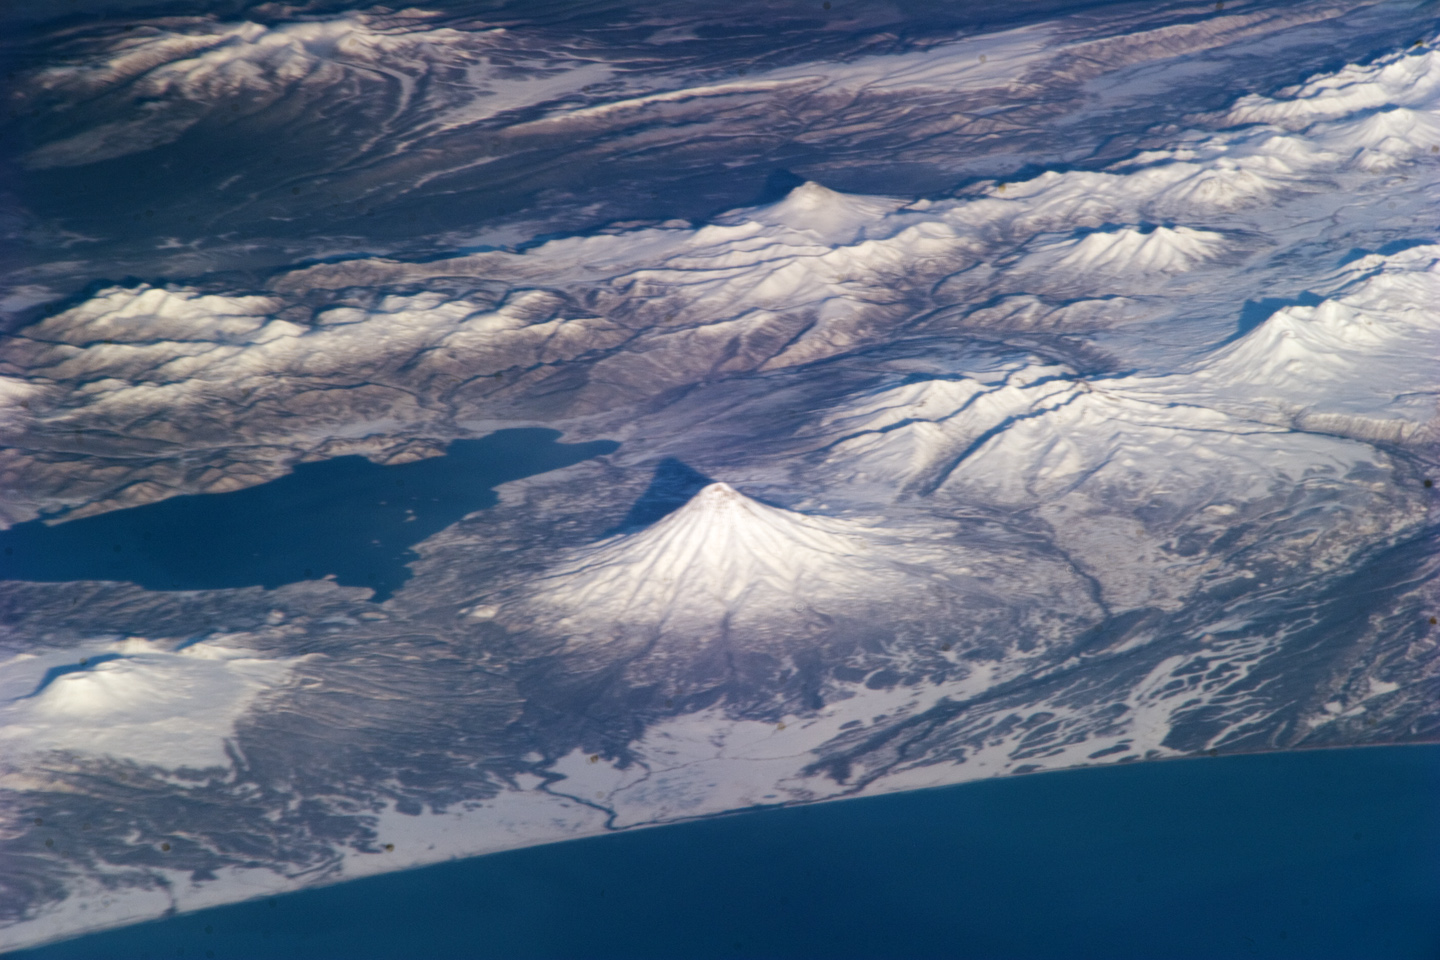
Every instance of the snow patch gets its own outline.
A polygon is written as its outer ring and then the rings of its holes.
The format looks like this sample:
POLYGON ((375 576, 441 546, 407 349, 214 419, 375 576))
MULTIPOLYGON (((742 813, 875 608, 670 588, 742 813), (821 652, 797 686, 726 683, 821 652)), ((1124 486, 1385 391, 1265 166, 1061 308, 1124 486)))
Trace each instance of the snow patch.
POLYGON ((1225 238, 1218 233, 1181 226, 1174 227, 1158 226, 1149 231, 1129 225, 1118 229, 1090 232, 1080 237, 1041 243, 1021 261, 1020 270, 1055 269, 1078 275, 1098 274, 1129 277, 1185 272, 1221 255, 1225 249, 1225 238))
POLYGON ((1233 125, 1260 123, 1273 124, 1292 130, 1302 129, 1317 121, 1334 119, 1368 109, 1426 104, 1440 94, 1440 51, 1427 47, 1418 53, 1409 51, 1388 55, 1366 65, 1350 64, 1335 72, 1319 75, 1274 97, 1250 95, 1240 98, 1225 118, 1233 125))
POLYGON ((97 644, 77 650, 19 654, 0 664, 0 736, 11 758, 51 750, 112 757, 170 768, 229 766, 224 742, 233 734, 234 723, 259 696, 282 685, 298 660, 261 658, 239 646, 207 641, 172 652, 155 643, 133 639, 97 644))

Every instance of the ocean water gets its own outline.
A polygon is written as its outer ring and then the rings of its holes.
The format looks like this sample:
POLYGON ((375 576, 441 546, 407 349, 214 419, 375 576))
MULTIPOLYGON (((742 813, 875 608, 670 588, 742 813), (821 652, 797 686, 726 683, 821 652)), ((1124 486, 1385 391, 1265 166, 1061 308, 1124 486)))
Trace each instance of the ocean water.
POLYGON ((1245 755, 1133 764, 1008 778, 881 797, 756 812, 508 852, 170 918, 13 954, 31 960, 82 958, 791 958, 1146 958, 1434 959, 1440 953, 1440 747, 1428 745, 1245 755))
POLYGON ((341 585, 372 587, 376 603, 387 599, 410 576, 406 564, 416 558, 409 548, 472 512, 495 504, 494 485, 567 466, 618 449, 613 441, 558 444, 559 431, 544 429, 507 429, 479 439, 451 441, 445 455, 388 467, 356 455, 297 465, 292 473, 273 481, 229 493, 182 496, 51 526, 37 519, 0 532, 0 579, 40 581, 120 580, 156 590, 190 590, 279 585, 331 575, 341 585))

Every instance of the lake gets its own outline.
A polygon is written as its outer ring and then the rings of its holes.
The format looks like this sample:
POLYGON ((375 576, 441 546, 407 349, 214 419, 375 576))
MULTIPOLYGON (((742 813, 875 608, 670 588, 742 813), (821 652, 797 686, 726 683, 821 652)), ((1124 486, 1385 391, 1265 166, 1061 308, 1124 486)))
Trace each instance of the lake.
POLYGON ((406 565, 417 557, 409 548, 473 512, 495 505, 495 485, 567 466, 618 449, 613 440, 562 445, 558 430, 524 428, 502 430, 479 439, 451 441, 445 455, 386 467, 355 455, 296 465, 292 473, 269 482, 227 493, 178 496, 142 506, 51 525, 35 519, 0 532, 0 579, 39 581, 112 580, 132 582, 152 590, 194 590, 279 585, 331 575, 341 585, 373 588, 376 603, 387 599, 411 575, 406 565))

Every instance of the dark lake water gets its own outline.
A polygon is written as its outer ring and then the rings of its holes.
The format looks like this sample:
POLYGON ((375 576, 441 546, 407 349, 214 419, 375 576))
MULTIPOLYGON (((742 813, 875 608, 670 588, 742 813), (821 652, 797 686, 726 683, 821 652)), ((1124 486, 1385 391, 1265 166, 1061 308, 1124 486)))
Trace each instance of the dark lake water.
POLYGON ((17 959, 183 957, 366 958, 1014 958, 1175 960, 1264 957, 1306 959, 1440 958, 1440 746, 1407 746, 1194 759, 1025 776, 869 799, 759 812, 508 852, 181 916, 14 954, 17 959))
POLYGON ((618 449, 612 441, 558 444, 559 432, 545 429, 510 429, 480 439, 452 441, 445 456, 385 467, 356 455, 297 465, 292 473, 270 482, 228 493, 183 496, 50 526, 36 519, 0 532, 0 579, 39 581, 120 580, 157 590, 267 587, 333 575, 340 585, 373 587, 376 602, 386 599, 411 575, 405 564, 417 558, 409 548, 474 511, 494 505, 498 484, 570 465, 618 449))

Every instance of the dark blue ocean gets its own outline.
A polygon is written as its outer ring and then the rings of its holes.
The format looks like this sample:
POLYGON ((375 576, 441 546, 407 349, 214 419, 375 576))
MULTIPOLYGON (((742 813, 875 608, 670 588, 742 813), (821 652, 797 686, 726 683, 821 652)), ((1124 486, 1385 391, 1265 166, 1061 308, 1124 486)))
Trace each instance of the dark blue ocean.
POLYGON ((497 854, 176 917, 14 954, 15 958, 515 958, 1050 958, 1064 960, 1271 958, 1357 960, 1440 957, 1440 746, 1404 746, 1191 759, 1022 776, 883 797, 750 813, 497 854))

